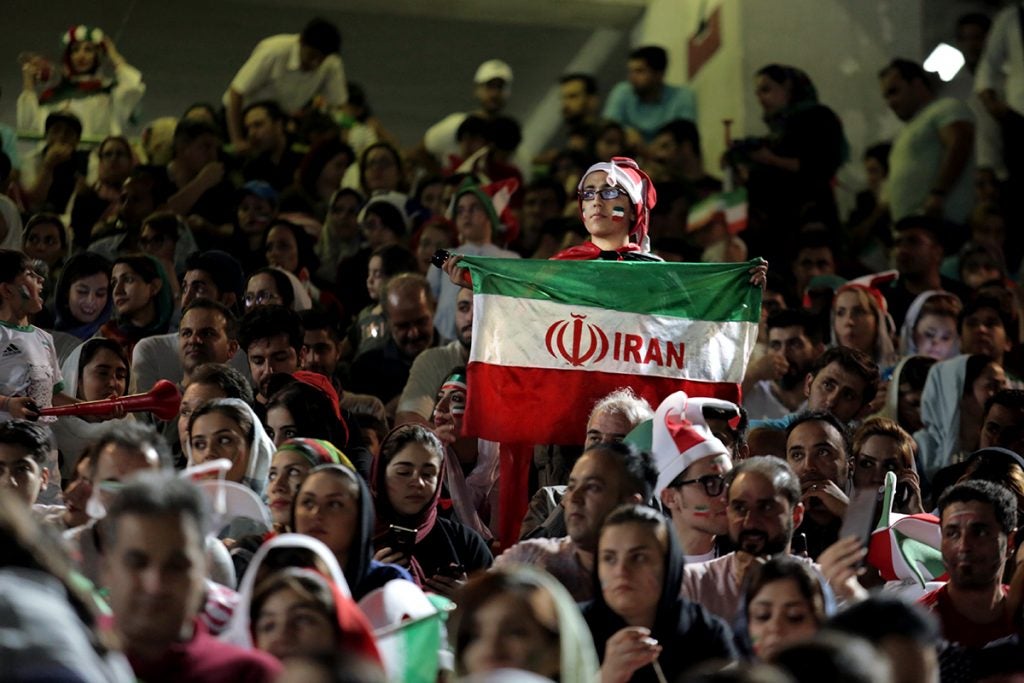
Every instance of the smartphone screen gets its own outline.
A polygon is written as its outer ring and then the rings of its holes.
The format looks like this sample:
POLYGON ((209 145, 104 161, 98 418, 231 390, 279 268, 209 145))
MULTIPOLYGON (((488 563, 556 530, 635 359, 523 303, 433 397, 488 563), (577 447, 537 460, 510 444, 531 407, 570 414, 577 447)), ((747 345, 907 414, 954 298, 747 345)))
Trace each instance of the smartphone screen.
POLYGON ((839 538, 854 536, 858 538, 862 544, 866 546, 877 519, 876 513, 880 498, 879 490, 872 488, 857 489, 851 498, 839 534, 839 538))

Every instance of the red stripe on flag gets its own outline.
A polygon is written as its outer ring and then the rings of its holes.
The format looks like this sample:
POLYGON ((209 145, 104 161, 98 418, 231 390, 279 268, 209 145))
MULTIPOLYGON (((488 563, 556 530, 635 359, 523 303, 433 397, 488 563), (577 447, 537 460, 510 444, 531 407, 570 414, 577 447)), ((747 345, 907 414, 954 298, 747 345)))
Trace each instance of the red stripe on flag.
POLYGON ((503 443, 536 444, 582 444, 585 436, 586 421, 592 408, 597 401, 617 389, 629 386, 655 408, 671 393, 682 390, 689 396, 712 397, 740 403, 740 387, 736 383, 695 381, 613 373, 553 370, 502 366, 473 361, 468 367, 467 407, 465 416, 464 433, 475 434, 482 438, 503 443))

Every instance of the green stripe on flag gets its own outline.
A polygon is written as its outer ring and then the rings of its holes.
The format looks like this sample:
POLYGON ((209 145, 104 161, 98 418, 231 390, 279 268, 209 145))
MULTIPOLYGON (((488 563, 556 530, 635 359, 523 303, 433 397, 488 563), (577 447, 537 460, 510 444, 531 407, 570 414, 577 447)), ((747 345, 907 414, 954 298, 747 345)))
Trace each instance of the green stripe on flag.
POLYGON ((461 262, 471 271, 475 293, 534 299, 634 313, 666 315, 693 320, 757 323, 760 318, 761 290, 749 284, 751 266, 759 264, 760 260, 732 264, 647 262, 629 261, 567 261, 495 258, 465 256, 461 262))

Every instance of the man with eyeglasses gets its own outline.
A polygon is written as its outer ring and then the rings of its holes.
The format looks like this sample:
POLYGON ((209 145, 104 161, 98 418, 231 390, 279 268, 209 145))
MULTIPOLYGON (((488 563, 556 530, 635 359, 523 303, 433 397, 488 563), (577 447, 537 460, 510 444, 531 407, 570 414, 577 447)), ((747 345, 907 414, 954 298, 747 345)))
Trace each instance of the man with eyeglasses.
POLYGON ((786 462, 773 456, 757 456, 740 462, 724 476, 727 499, 726 515, 729 537, 736 547, 735 551, 713 560, 685 565, 681 595, 700 604, 714 614, 730 621, 735 618, 743 596, 743 585, 747 570, 758 560, 789 553, 795 529, 802 523, 804 515, 799 479, 786 462))
POLYGON ((705 417, 705 409, 718 412, 714 415, 721 418, 726 411, 738 420, 740 411, 734 404, 714 399, 688 398, 684 392, 676 392, 665 399, 659 407, 651 423, 651 450, 659 471, 655 494, 671 519, 682 548, 687 564, 712 560, 720 554, 716 539, 727 534, 725 475, 732 467, 731 453, 724 443, 714 434, 705 417))

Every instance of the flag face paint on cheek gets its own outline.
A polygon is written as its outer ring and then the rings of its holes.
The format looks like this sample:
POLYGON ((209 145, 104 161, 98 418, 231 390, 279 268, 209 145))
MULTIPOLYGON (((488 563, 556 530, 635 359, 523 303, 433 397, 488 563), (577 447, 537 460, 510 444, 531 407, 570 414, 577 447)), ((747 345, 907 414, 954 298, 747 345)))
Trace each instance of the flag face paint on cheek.
POLYGON ((694 505, 693 508, 693 513, 692 513, 694 517, 711 517, 711 511, 710 506, 702 505, 694 505))
POLYGON ((614 207, 612 211, 612 215, 611 217, 613 221, 620 221, 624 220, 625 216, 625 209, 622 207, 614 207))

